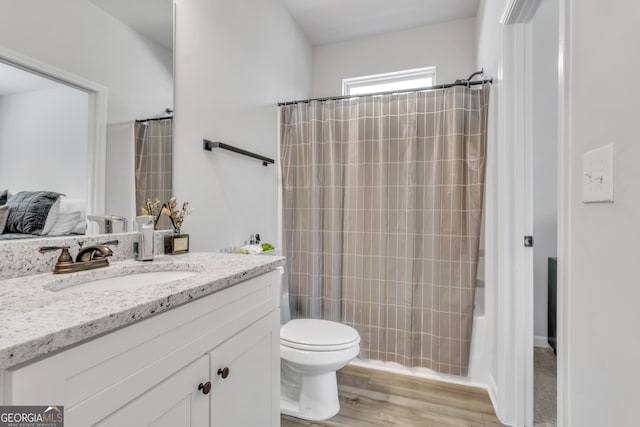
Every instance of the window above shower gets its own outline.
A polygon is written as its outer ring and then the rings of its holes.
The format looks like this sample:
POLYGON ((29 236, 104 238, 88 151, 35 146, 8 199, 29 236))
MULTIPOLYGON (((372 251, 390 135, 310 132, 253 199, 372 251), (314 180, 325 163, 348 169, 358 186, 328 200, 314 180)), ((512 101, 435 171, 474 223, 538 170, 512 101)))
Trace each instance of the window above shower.
POLYGON ((343 79, 343 95, 360 95, 392 91, 403 91, 421 88, 431 86, 436 84, 436 66, 380 74, 343 79))

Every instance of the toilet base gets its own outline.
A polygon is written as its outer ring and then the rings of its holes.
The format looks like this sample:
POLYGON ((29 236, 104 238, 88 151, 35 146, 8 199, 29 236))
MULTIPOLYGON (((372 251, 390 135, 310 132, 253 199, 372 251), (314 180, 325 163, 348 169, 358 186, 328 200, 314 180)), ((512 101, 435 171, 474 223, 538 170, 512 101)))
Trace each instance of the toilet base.
POLYGON ((285 383, 281 383, 281 401, 280 408, 282 414, 289 415, 298 418, 313 421, 326 420, 336 415, 339 411, 340 407, 338 397, 336 373, 333 371, 328 373, 317 375, 302 376, 297 400, 290 397, 285 389, 285 383))

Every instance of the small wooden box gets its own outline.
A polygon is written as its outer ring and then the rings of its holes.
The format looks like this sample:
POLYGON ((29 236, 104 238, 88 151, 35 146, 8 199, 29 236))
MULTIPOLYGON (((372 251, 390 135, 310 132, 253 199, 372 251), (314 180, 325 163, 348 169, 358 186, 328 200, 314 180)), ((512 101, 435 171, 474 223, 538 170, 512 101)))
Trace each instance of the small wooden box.
POLYGON ((172 234, 164 237, 164 253, 173 255, 177 254, 186 253, 189 251, 189 234, 179 234, 181 235, 172 234))

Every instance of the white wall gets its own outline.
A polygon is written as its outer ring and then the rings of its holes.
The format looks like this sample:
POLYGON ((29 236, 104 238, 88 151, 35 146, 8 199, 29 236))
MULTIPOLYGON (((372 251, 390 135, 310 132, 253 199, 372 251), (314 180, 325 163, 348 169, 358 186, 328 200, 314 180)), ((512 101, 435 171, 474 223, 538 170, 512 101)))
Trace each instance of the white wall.
POLYGON ((567 283, 568 352, 566 406, 571 426, 627 426, 638 425, 637 407, 640 400, 639 378, 640 326, 640 268, 638 244, 640 240, 640 180, 637 100, 640 96, 640 87, 635 83, 640 65, 640 56, 636 54, 640 31, 637 22, 640 15, 640 2, 589 2, 572 0, 567 2, 567 21, 572 23, 566 34, 569 38, 570 86, 567 93, 569 102, 568 155, 563 167, 568 168, 569 199, 567 217, 570 227, 567 256, 569 275, 567 283), (615 179, 614 180, 614 204, 582 204, 582 156, 584 152, 610 143, 614 144, 615 179))
POLYGON ((537 345, 545 346, 547 338, 547 271, 548 257, 557 257, 557 151, 558 75, 557 71, 558 53, 558 11, 557 0, 542 0, 530 25, 533 44, 533 121, 532 134, 533 156, 533 234, 535 239, 534 252, 534 333, 537 345))
POLYGON ((307 97, 311 95, 311 45, 278 0, 176 0, 176 104, 174 156, 174 186, 179 202, 189 201, 195 211, 185 220, 184 230, 190 233, 192 250, 213 250, 241 244, 252 234, 260 233, 263 241, 277 242, 277 165, 265 167, 259 161, 222 150, 207 152, 202 149, 203 138, 222 142, 277 159, 277 127, 276 102, 307 97))
POLYGON ((318 97, 340 95, 342 91, 342 79, 430 66, 436 66, 436 83, 446 83, 467 77, 476 71, 476 22, 475 17, 438 24, 423 26, 412 29, 367 37, 349 41, 318 46, 313 48, 313 96, 318 97))
POLYGON ((130 216, 134 213, 133 154, 133 120, 163 113, 164 109, 173 105, 172 56, 170 52, 132 30, 86 0, 58 0, 54 2, 38 0, 0 0, 0 45, 17 52, 108 87, 107 183, 106 196, 107 213, 130 216))
POLYGON ((14 194, 20 191, 50 190, 63 193, 70 198, 85 199, 87 194, 87 180, 81 178, 87 175, 87 142, 88 95, 84 92, 62 85, 57 88, 0 96, 0 185, 14 194), (42 171, 48 171, 44 177, 42 171))

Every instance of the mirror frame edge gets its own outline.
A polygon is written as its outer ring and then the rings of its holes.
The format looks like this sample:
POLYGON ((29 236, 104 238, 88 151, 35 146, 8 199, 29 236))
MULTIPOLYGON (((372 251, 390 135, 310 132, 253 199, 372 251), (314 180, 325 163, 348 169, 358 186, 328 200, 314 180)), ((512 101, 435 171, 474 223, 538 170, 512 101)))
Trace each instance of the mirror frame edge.
POLYGON ((75 88, 88 94, 89 99, 88 114, 87 151, 88 172, 87 199, 86 213, 93 214, 105 212, 106 198, 106 143, 108 99, 108 89, 104 86, 77 75, 63 70, 0 45, 0 61, 24 70, 75 88))

